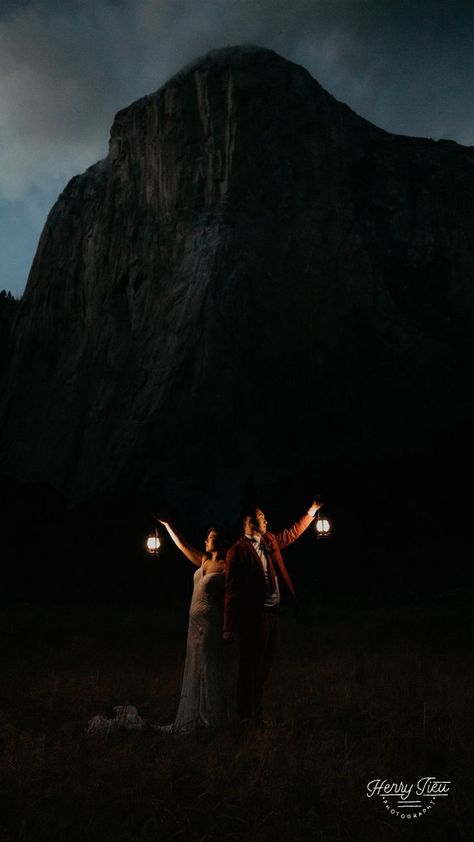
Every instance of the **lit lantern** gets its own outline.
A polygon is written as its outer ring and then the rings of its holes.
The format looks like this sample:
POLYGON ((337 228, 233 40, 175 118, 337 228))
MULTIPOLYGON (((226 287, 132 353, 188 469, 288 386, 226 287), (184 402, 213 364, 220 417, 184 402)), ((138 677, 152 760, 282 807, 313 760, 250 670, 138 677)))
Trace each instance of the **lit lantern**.
POLYGON ((155 529, 154 533, 149 535, 146 542, 146 546, 148 554, 158 554, 160 549, 160 540, 158 535, 158 531, 155 529))
POLYGON ((318 512, 315 526, 318 539, 319 538, 324 538, 329 536, 331 532, 331 524, 329 520, 318 512))

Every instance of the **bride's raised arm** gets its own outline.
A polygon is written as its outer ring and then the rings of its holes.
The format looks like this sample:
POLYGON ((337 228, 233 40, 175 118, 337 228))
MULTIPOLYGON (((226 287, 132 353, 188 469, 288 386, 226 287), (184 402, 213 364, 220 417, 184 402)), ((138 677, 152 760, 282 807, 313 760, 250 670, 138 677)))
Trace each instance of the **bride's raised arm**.
POLYGON ((158 515, 153 515, 154 519, 164 526, 175 544, 192 563, 199 567, 201 566, 204 553, 194 547, 168 522, 161 519, 158 515))

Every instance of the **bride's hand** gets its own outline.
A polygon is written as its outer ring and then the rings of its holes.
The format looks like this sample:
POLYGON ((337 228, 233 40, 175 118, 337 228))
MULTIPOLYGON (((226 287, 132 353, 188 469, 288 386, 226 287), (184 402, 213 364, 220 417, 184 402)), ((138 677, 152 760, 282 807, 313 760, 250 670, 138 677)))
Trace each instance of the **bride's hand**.
POLYGON ((169 523, 164 517, 156 513, 152 513, 152 516, 154 520, 166 527, 169 523))

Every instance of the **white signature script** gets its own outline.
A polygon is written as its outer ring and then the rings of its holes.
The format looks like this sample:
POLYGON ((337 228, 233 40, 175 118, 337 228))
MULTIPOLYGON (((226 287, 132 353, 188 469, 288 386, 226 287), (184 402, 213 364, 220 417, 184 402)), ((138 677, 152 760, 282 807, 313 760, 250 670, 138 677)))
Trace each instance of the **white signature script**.
POLYGON ((367 784, 367 797, 372 797, 373 795, 388 796, 397 796, 401 800, 409 800, 412 795, 429 797, 446 796, 449 792, 451 781, 442 781, 438 780, 433 776, 426 776, 418 780, 416 784, 409 784, 402 781, 398 782, 390 782, 385 779, 374 779, 367 784))

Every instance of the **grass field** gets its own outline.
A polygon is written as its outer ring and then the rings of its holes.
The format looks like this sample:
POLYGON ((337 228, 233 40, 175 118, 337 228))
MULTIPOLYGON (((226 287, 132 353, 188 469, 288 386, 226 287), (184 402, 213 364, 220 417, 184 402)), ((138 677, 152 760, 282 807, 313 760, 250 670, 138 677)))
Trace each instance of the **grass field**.
MULTIPOLYGON (((0 719, 2 742, 0 840, 31 842, 113 842, 267 840, 435 840, 450 842, 474 839, 471 804, 474 781, 473 744, 474 677, 468 599, 461 604, 439 600, 432 606, 362 608, 355 605, 305 605, 297 616, 284 616, 278 657, 267 692, 267 728, 241 730, 235 721, 217 733, 200 732, 185 738, 167 737, 148 730, 91 737, 84 733, 88 720, 96 714, 110 715, 115 704, 133 703, 147 720, 158 723, 172 721, 178 700, 186 639, 186 601, 167 607, 33 607, 23 604, 1 610, 3 680, 0 719), (428 774, 453 781, 450 795, 423 817, 403 820, 390 815, 379 797, 366 798, 366 784, 373 779, 415 781, 428 774)), ((235 650, 228 651, 231 684, 235 673, 235 650)))

